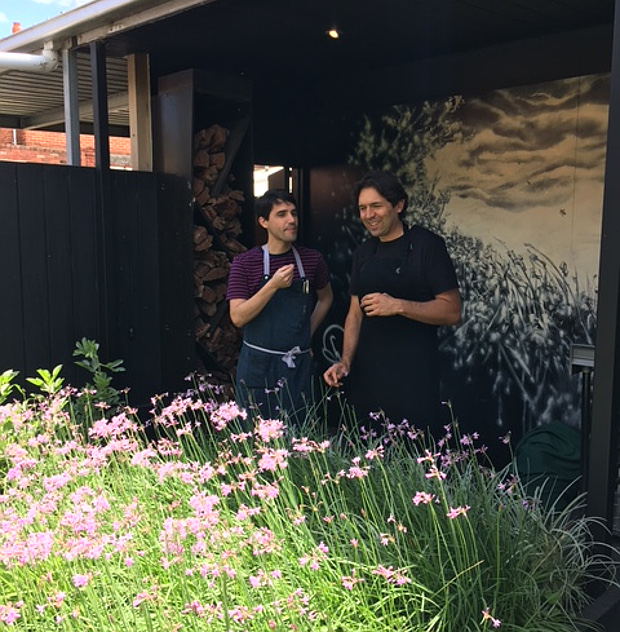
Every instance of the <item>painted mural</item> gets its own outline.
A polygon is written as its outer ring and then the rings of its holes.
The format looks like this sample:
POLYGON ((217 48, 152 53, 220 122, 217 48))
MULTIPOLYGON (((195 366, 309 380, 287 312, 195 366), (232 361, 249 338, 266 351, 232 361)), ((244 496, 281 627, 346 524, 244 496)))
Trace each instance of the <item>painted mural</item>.
POLYGON ((609 75, 596 75, 466 97, 456 96, 440 102, 397 106, 361 119, 347 166, 314 173, 313 191, 337 214, 330 233, 317 234, 316 243, 327 254, 336 293, 336 308, 323 333, 322 357, 330 363, 340 347, 341 326, 347 306, 348 268, 353 250, 365 237, 349 194, 355 176, 369 169, 387 169, 398 175, 411 196, 406 221, 421 224, 443 235, 456 266, 463 298, 463 324, 441 331, 441 346, 444 363, 443 395, 451 400, 462 425, 496 436, 510 431, 516 439, 538 424, 558 420, 578 427, 580 420, 581 397, 578 376, 571 376, 569 364, 571 343, 594 344, 596 304, 609 86, 609 75))

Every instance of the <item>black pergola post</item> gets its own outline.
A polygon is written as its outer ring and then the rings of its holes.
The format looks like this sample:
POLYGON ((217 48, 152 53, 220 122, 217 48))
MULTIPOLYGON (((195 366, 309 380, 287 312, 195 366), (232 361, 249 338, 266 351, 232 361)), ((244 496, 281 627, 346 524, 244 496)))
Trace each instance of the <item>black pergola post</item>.
MULTIPOLYGON (((620 338, 618 329, 620 317, 620 249, 618 245, 620 238, 620 0, 615 1, 614 31, 611 66, 611 81, 603 207, 599 280, 597 331, 595 353, 592 422, 589 447, 588 488, 587 510, 589 515, 604 518, 609 528, 613 528, 614 502, 618 473, 618 434, 620 414, 620 338)), ((599 539, 608 539, 608 533, 596 533, 599 539)))
POLYGON ((95 41, 90 44, 93 105, 93 117, 97 195, 97 224, 99 313, 102 350, 107 355, 112 352, 113 343, 111 336, 113 312, 111 283, 113 278, 110 257, 110 250, 112 233, 111 218, 110 163, 108 107, 106 60, 105 42, 95 41))

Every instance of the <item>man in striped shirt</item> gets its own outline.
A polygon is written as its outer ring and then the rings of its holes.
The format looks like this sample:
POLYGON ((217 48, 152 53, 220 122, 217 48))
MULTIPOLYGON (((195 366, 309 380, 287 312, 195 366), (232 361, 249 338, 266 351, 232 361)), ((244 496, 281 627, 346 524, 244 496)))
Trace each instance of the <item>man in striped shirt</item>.
POLYGON ((227 295, 232 323, 243 330, 243 343, 236 371, 237 399, 240 405, 252 408, 264 418, 276 417, 283 410, 293 417, 301 415, 311 394, 312 359, 311 354, 311 337, 328 312, 333 299, 328 269, 322 256, 318 251, 294 244, 298 231, 297 203, 291 194, 283 190, 269 190, 256 201, 256 211, 259 225, 267 231, 267 244, 253 248, 237 256, 233 261, 229 277, 227 295))

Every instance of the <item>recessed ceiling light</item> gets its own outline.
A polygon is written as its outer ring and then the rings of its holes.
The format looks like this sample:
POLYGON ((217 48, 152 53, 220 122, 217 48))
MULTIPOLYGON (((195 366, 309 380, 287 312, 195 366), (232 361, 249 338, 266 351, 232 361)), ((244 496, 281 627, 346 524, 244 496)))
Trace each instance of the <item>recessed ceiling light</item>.
POLYGON ((328 36, 333 39, 339 39, 340 37, 340 33, 337 29, 333 28, 329 30, 328 29, 327 34, 328 36))

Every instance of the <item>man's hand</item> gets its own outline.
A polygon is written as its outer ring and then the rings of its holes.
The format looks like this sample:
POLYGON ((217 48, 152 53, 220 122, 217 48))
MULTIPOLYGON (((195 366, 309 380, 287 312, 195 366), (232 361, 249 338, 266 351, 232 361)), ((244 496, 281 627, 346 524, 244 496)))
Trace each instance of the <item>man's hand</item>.
POLYGON ((289 264, 278 269, 272 277, 252 296, 248 299, 231 299, 229 303, 229 311, 231 320, 236 327, 241 328, 258 316, 267 304, 279 289, 284 289, 290 287, 292 283, 295 264, 289 264))
POLYGON ((398 301, 388 294, 376 292, 364 295, 360 302, 360 306, 365 315, 370 317, 377 316, 390 316, 397 315, 398 311, 397 310, 398 301))
POLYGON ((284 289, 290 287, 292 283, 295 266, 296 265, 292 263, 281 267, 275 272, 270 281, 278 289, 284 289))
POLYGON ((348 367, 341 362, 337 362, 325 371, 323 375, 324 380, 328 386, 336 387, 340 387, 342 384, 342 379, 348 375, 348 367))

